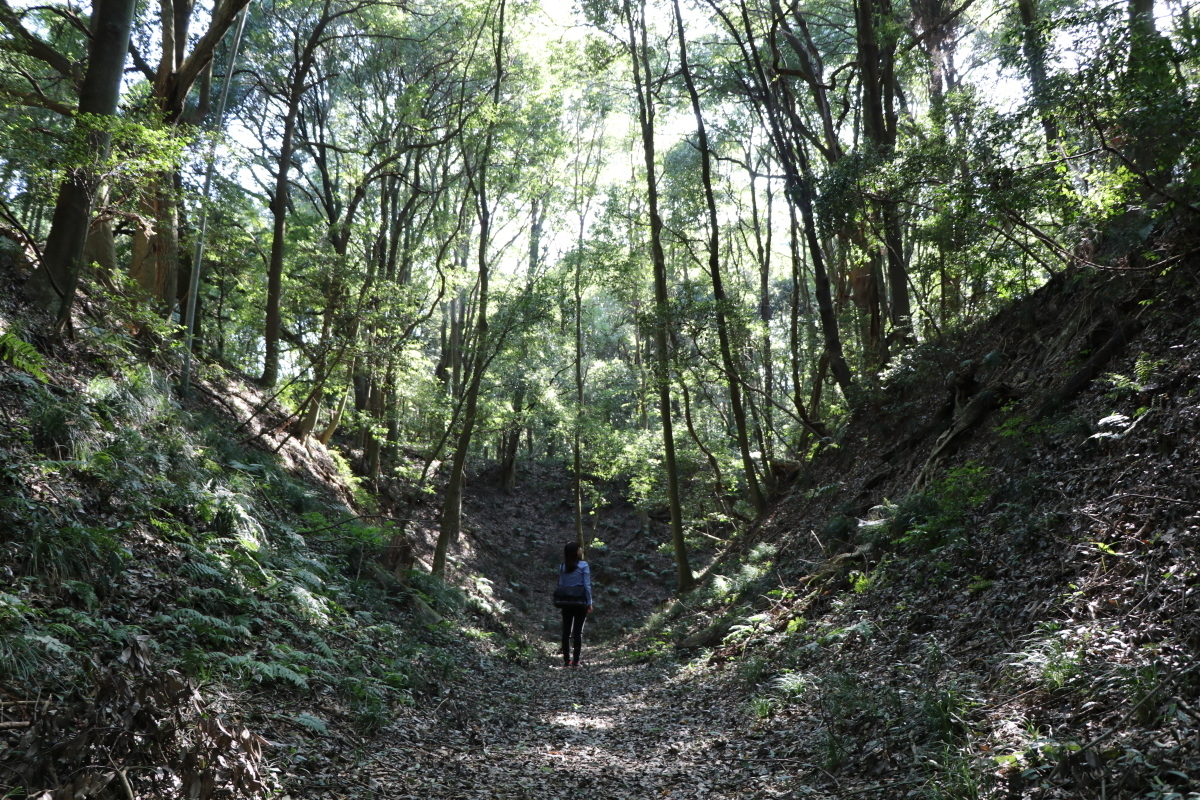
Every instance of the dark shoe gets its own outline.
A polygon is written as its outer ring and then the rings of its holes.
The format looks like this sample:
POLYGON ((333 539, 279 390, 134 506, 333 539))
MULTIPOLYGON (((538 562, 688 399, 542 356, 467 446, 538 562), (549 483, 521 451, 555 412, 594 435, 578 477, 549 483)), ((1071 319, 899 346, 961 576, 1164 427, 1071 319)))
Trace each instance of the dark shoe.
POLYGON ((578 660, 571 662, 570 667, 573 668, 580 668, 581 664, 578 660))

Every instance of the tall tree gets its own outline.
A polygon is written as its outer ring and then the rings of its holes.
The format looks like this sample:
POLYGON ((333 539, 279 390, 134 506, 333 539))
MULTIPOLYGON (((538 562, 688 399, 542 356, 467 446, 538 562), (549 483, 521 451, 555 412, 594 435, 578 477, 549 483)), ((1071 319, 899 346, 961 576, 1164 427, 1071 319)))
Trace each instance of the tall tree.
MULTIPOLYGON (((136 49, 132 49, 134 64, 150 84, 150 97, 159 121, 167 130, 186 122, 196 122, 208 111, 208 91, 203 92, 195 114, 185 117, 188 98, 197 81, 208 73, 216 48, 249 0, 214 0, 207 26, 199 37, 193 37, 190 28, 197 11, 195 0, 165 0, 160 3, 157 29, 160 45, 160 61, 153 68, 136 49)), ((178 169, 166 169, 144 192, 142 213, 154 222, 151 231, 139 226, 134 235, 130 274, 164 311, 171 311, 177 299, 179 270, 179 202, 182 179, 178 169)))
POLYGON ((466 390, 458 437, 445 490, 440 526, 432 566, 433 573, 439 577, 444 575, 449 544, 458 538, 461 529, 462 497, 466 461, 475 427, 480 388, 488 360, 488 311, 490 264, 489 248, 493 210, 489 182, 502 90, 507 74, 505 59, 505 28, 506 0, 498 0, 495 25, 491 27, 493 66, 491 100, 493 113, 489 114, 479 153, 464 157, 464 167, 473 198, 479 227, 477 254, 478 273, 476 323, 469 381, 466 390), (472 163, 472 155, 479 160, 472 163))
POLYGON ((605 158, 604 149, 605 124, 609 111, 607 100, 596 102, 585 96, 580 98, 573 109, 575 141, 584 145, 581 151, 576 149, 571 162, 571 204, 576 213, 576 240, 572 275, 574 354, 573 365, 575 396, 575 417, 572 429, 572 443, 573 473, 572 485, 576 540, 581 547, 585 547, 583 519, 583 463, 582 430, 583 426, 585 375, 583 362, 584 358, 583 298, 584 240, 587 220, 605 158))
POLYGON ((812 269, 822 334, 832 373, 844 396, 853 403, 854 393, 853 378, 845 358, 826 265, 825 251, 820 238, 814 206, 815 180, 808 148, 810 141, 804 134, 808 130, 799 117, 795 100, 788 84, 766 66, 748 4, 745 0, 735 2, 737 20, 715 0, 706 0, 733 39, 747 73, 744 80, 767 131, 779 163, 784 168, 787 200, 799 210, 812 269))
POLYGON ((264 334, 264 359, 260 382, 265 386, 274 386, 278 380, 282 318, 281 303, 287 220, 290 208, 291 171, 296 144, 296 131, 302 103, 306 93, 313 89, 312 76, 323 47, 343 34, 336 24, 370 4, 367 0, 336 6, 333 0, 321 0, 311 6, 301 5, 297 7, 276 5, 272 8, 280 26, 289 36, 290 56, 274 76, 261 72, 260 89, 278 105, 280 116, 279 148, 275 159, 270 208, 272 219, 272 240, 268 266, 264 334))
MULTIPOLYGON (((895 108, 895 86, 896 26, 890 0, 855 0, 856 35, 858 50, 859 77, 862 88, 862 115, 864 132, 877 158, 887 161, 894 157, 897 138, 897 114, 895 108)), ((895 334, 911 325, 911 305, 899 207, 893 198, 883 198, 879 203, 883 242, 886 256, 889 298, 889 316, 895 334)))
MULTIPOLYGON (((75 166, 60 186, 41 267, 26 284, 25 289, 30 298, 47 308, 57 306, 59 325, 67 323, 75 294, 83 251, 91 219, 92 204, 100 184, 99 166, 108 158, 111 136, 108 127, 117 109, 124 66, 128 50, 136 4, 135 0, 96 0, 91 21, 91 39, 86 66, 80 88, 74 135, 83 141, 85 163, 75 166)), ((0 20, 26 51, 69 74, 73 71, 67 60, 25 28, 5 0, 0 0, 0 20)))
POLYGON ((666 261, 662 241, 663 223, 659 208, 655 143, 655 82, 651 68, 648 25, 645 0, 623 0, 621 10, 628 36, 625 43, 631 62, 647 187, 646 191, 655 302, 654 338, 656 346, 656 382, 662 431, 672 543, 676 562, 678 591, 685 592, 695 586, 695 578, 690 565, 684 533, 678 471, 672 419, 670 326, 672 314, 667 279, 666 261))
POLYGON ((1021 24, 1022 50, 1029 72, 1033 101, 1038 110, 1047 144, 1051 147, 1057 145, 1059 134, 1057 125, 1048 108, 1049 98, 1049 85, 1046 62, 1047 56, 1047 46, 1045 34, 1041 26, 1043 21, 1039 16, 1036 0, 1017 0, 1018 12, 1021 24))
POLYGON ((750 451, 746 413, 742 403, 741 384, 743 379, 730 340, 728 312, 731 304, 725 293, 720 264, 721 256, 717 202, 713 189, 712 156, 699 94, 697 90, 688 58, 686 33, 678 0, 672 0, 679 42, 680 69, 690 100, 697 127, 698 146, 701 160, 701 176, 708 216, 708 269, 714 294, 717 329, 722 362, 726 376, 738 447, 742 461, 744 475, 751 501, 756 513, 761 514, 766 510, 766 503, 750 451))

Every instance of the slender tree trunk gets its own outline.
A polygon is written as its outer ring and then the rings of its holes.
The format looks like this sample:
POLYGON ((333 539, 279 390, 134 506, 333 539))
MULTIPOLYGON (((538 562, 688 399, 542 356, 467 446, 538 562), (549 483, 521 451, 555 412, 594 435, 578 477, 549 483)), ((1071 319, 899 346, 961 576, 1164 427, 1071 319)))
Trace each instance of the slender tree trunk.
MULTIPOLYGON (((381 438, 375 433, 373 425, 367 436, 367 441, 365 451, 365 457, 367 464, 367 475, 372 481, 377 481, 381 472, 381 438)), ((384 387, 376 380, 372 387, 369 408, 371 419, 377 423, 383 419, 384 403, 384 387)))
POLYGON ((463 307, 466 299, 460 296, 459 298, 452 298, 450 302, 451 327, 450 334, 450 387, 452 396, 457 397, 461 394, 462 380, 462 334, 464 318, 463 307))
POLYGON ((674 0, 673 6, 679 37, 680 67, 689 96, 696 121, 701 159, 701 177, 708 211, 709 233, 708 252, 708 268, 713 287, 719 345, 728 387, 738 446, 752 506, 757 514, 765 513, 766 505, 750 450, 746 416, 741 394, 739 365, 735 361, 731 344, 726 310, 728 302, 724 289, 720 266, 719 221, 712 183, 711 153, 699 98, 688 63, 685 32, 678 0, 674 0))
POLYGON ((264 365, 260 382, 270 388, 276 384, 279 374, 279 347, 281 323, 281 303, 286 224, 288 211, 289 175, 294 149, 294 137, 303 84, 294 81, 284 122, 273 197, 271 203, 273 221, 272 230, 272 243, 268 265, 264 336, 264 365))
POLYGON ((573 494, 575 517, 576 542, 582 549, 584 545, 581 432, 584 403, 584 381, 582 364, 583 356, 582 297, 582 249, 585 221, 583 212, 580 212, 573 285, 574 306, 574 370, 576 411, 573 429, 573 494))
MULTIPOLYGON (((584 347, 582 308, 583 285, 582 281, 584 242, 586 219, 603 159, 603 127, 602 123, 594 128, 586 151, 586 160, 581 163, 578 157, 573 161, 574 173, 574 205, 578 215, 578 222, 573 280, 575 415, 573 430, 573 492, 576 538, 582 553, 586 554, 583 515, 582 432, 584 413, 584 373, 583 369, 584 347)), ((582 139, 584 110, 579 109, 577 139, 582 139)))
MULTIPOLYGON (((891 0, 856 0, 855 7, 858 54, 863 92, 863 112, 864 132, 880 157, 888 159, 893 155, 896 141, 896 114, 894 108, 894 65, 896 45, 893 32, 891 0), (879 21, 885 23, 881 31, 879 21)), ((883 200, 879 205, 886 254, 890 318, 893 328, 904 328, 910 324, 911 308, 899 210, 894 202, 883 200)))
POLYGON ((680 387, 683 400, 683 407, 685 424, 689 434, 708 461, 713 474, 713 493, 717 503, 725 514, 732 517, 733 509, 726 494, 720 463, 716 457, 700 438, 695 428, 691 411, 690 394, 685 381, 681 380, 680 387))
POLYGON ((485 366, 488 327, 487 318, 487 290, 488 274, 486 237, 489 231, 488 213, 481 213, 481 229, 479 251, 479 302, 480 306, 473 352, 470 367, 471 378, 466 390, 461 429, 456 441, 456 446, 445 491, 439 535, 435 548, 432 570, 433 574, 442 577, 445 573, 445 566, 449 545, 459 537, 461 530, 461 510, 466 460, 469 450, 476 419, 479 392, 485 366))
MULTIPOLYGON (((789 347, 793 402, 800 416, 804 417, 803 387, 801 376, 800 341, 800 316, 802 292, 802 282, 807 280, 801 268, 801 261, 798 223, 794 206, 789 205, 789 244, 791 263, 791 274, 792 288, 790 300, 789 347)), ((805 313, 808 313, 807 303, 805 303, 805 313)))
MULTIPOLYGON (((482 378, 487 365, 488 327, 489 254, 488 249, 491 224, 491 212, 487 181, 495 123, 490 123, 477 173, 472 178, 480 225, 478 251, 478 306, 469 385, 466 391, 462 422, 445 491, 441 522, 433 559, 432 574, 443 578, 449 545, 458 539, 461 529, 461 504, 466 460, 472 439, 482 378)), ((495 108, 499 106, 504 73, 503 64, 506 0, 500 0, 494 52, 494 81, 492 103, 495 108)))
POLYGON ((758 252, 760 285, 759 312, 763 327, 761 343, 763 401, 762 406, 762 426, 763 442, 762 449, 763 479, 767 494, 773 496, 776 490, 775 474, 771 464, 774 457, 773 438, 775 434, 773 411, 774 386, 775 382, 771 328, 773 316, 770 293, 770 275, 773 229, 772 221, 774 200, 772 184, 768 182, 766 192, 766 230, 764 236, 757 210, 757 202, 752 200, 754 207, 756 245, 758 252))
POLYGON ((624 0, 623 11, 628 25, 629 41, 646 173, 651 249, 654 277, 656 316, 654 335, 657 349, 657 384, 664 445, 664 465, 666 472, 669 513, 678 577, 677 591, 686 592, 696 584, 688 558, 684 536, 673 430, 670 384, 671 359, 668 333, 670 310, 666 273, 666 262, 661 239, 663 225, 658 206, 654 129, 653 82, 650 71, 644 0, 639 1, 639 19, 635 20, 630 0, 624 0))
POLYGON ((317 437, 318 441, 323 445, 327 445, 339 426, 346 406, 349 398, 350 390, 346 389, 342 394, 341 399, 328 424, 322 432, 317 437))
POLYGON ((508 430, 502 433, 500 443, 501 470, 500 487, 505 491, 510 492, 516 489, 517 479, 517 460, 520 442, 521 424, 521 415, 524 409, 525 386, 521 385, 516 389, 512 403, 512 407, 515 417, 512 424, 508 430))
MULTIPOLYGON (((286 92, 286 105, 273 195, 271 199, 272 224, 272 243, 268 266, 264 335, 264 366, 260 382, 265 386, 274 386, 279 376, 279 344, 282 320, 281 311, 282 282, 286 224, 290 186, 289 175, 295 148, 295 136, 302 100, 309 87, 309 77, 316 62, 317 51, 326 41, 326 31, 344 11, 334 11, 326 0, 319 17, 303 42, 294 42, 298 51, 286 92)), ((373 261, 369 263, 373 271, 375 265, 373 261)))
MULTIPOLYGON (((88 234, 93 200, 100 182, 90 164, 75 169, 60 185, 41 267, 26 284, 25 291, 31 299, 48 309, 57 307, 60 326, 69 320, 80 270, 80 261, 88 234)), ((82 114, 109 117, 115 116, 136 4, 133 0, 96 0, 92 28, 95 32, 80 90, 78 111, 82 114)), ((83 122, 76 125, 76 134, 85 137, 90 160, 97 163, 108 157, 111 136, 107 131, 84 127, 89 123, 83 122)))
POLYGON ((804 142, 794 137, 804 127, 794 108, 775 94, 783 88, 768 75, 759 55, 747 4, 740 1, 741 30, 745 37, 742 41, 737 28, 713 0, 708 3, 725 22, 728 29, 738 37, 743 50, 743 59, 752 71, 761 91, 768 128, 776 154, 786 174, 788 201, 799 209, 813 270, 815 291, 824 343, 835 379, 848 401, 854 403, 854 391, 852 375, 845 359, 832 298, 830 282, 813 207, 814 192, 811 166, 804 142))
MULTIPOLYGON (((1170 107, 1176 103, 1179 90, 1177 85, 1178 65, 1171 63, 1175 57, 1171 43, 1157 29, 1155 15, 1155 0, 1128 0, 1128 18, 1130 45, 1125 81, 1132 97, 1145 106, 1167 103, 1170 107)), ((1132 134, 1126 148, 1133 170, 1154 186, 1164 186, 1171 178, 1171 169, 1181 152, 1181 140, 1178 135, 1169 137, 1158 131, 1149 136, 1132 134)))

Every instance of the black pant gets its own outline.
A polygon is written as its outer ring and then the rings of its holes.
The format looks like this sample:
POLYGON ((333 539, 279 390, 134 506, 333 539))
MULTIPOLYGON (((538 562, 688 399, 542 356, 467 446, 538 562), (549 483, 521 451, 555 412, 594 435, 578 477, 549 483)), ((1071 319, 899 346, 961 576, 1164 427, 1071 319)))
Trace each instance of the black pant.
POLYGON ((582 632, 587 615, 587 607, 578 607, 576 608, 562 608, 562 646, 561 651, 565 660, 569 659, 571 654, 570 645, 573 645, 574 656, 573 661, 578 662, 579 660, 582 641, 582 632))

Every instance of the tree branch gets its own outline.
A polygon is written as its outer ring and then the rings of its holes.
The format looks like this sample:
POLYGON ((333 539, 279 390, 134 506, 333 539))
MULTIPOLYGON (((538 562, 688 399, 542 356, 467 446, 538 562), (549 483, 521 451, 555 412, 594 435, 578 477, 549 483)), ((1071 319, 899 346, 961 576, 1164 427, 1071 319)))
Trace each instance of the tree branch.
POLYGON ((77 85, 82 77, 78 67, 55 49, 24 27, 19 16, 9 4, 7 0, 0 0, 0 26, 8 30, 13 38, 8 42, 0 43, 0 47, 32 57, 45 63, 57 72, 77 85))
POLYGON ((129 53, 136 69, 152 84, 155 79, 155 71, 148 63, 141 54, 135 44, 131 41, 129 49, 129 53))
POLYGON ((46 109, 52 111, 68 118, 73 117, 76 112, 75 108, 54 100, 46 96, 41 92, 22 92, 10 87, 0 86, 0 94, 11 98, 22 105, 26 106, 46 109))

